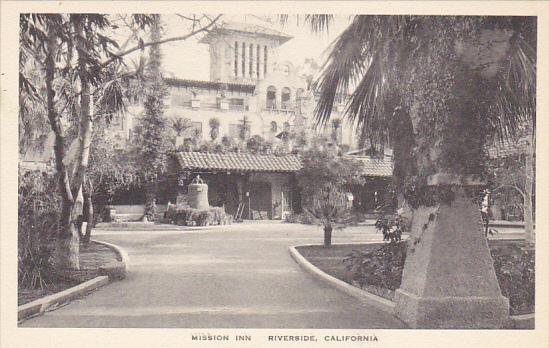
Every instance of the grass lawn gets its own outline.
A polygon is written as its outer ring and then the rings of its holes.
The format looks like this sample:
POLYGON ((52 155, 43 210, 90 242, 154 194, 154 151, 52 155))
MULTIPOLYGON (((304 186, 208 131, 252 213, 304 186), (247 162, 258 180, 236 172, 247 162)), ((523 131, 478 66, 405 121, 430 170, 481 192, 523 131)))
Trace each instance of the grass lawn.
POLYGON ((48 295, 56 293, 77 285, 83 282, 93 279, 99 275, 98 271, 99 267, 106 264, 117 260, 118 256, 113 250, 101 244, 90 242, 89 245, 80 245, 80 262, 81 270, 66 272, 49 284, 47 288, 41 289, 32 289, 18 288, 18 306, 30 302, 48 295))
MULTIPOLYGON (((528 256, 521 256, 522 251, 517 246, 521 245, 523 241, 515 240, 490 240, 489 245, 494 258, 497 254, 495 266, 503 295, 510 298, 510 310, 513 315, 530 313, 534 312, 534 253, 528 256), (527 262, 533 262, 533 267, 526 267, 527 262), (532 274, 526 275, 526 269, 532 270, 532 274)), ((323 246, 305 246, 296 248, 308 261, 326 273, 347 283, 358 287, 357 274, 347 270, 343 260, 354 251, 368 252, 380 248, 381 244, 346 244, 344 245, 334 245, 328 249, 323 246)), ((363 284, 362 289, 393 301, 394 291, 375 284, 363 284)))

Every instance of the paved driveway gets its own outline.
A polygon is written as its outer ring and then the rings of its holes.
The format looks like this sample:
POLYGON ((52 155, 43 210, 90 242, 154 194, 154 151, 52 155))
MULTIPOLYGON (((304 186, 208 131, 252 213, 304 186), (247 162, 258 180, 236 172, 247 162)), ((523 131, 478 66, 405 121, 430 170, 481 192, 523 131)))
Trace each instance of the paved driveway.
MULTIPOLYGON (((311 277, 292 260, 287 250, 288 245, 322 243, 322 232, 318 227, 273 223, 247 223, 194 231, 95 231, 95 238, 117 244, 127 250, 130 256, 131 270, 126 280, 110 284, 82 299, 73 302, 64 307, 23 323, 25 327, 146 327, 219 328, 402 328, 403 323, 373 307, 367 306, 311 277)), ((335 231, 334 242, 355 242, 381 239, 380 234, 375 234, 372 227, 358 227, 342 231, 335 231)))

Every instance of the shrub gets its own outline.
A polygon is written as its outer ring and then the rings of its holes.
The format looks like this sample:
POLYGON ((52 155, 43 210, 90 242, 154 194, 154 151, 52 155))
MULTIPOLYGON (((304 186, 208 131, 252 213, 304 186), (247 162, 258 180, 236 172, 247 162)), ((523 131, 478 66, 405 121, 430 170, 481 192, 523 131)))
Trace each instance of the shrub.
POLYGON ((401 284, 402 273, 406 256, 406 242, 393 242, 387 243, 376 249, 364 251, 355 250, 343 260, 347 270, 352 272, 352 278, 354 283, 361 287, 368 285, 385 288, 392 290, 396 290, 401 284))
POLYGON ((396 214, 392 214, 380 213, 377 217, 375 224, 375 228, 383 233, 383 240, 391 242, 397 242, 401 241, 402 234, 406 229, 408 225, 408 220, 404 217, 396 214))
POLYGON ((285 216, 285 222, 290 223, 315 224, 313 223, 315 223, 313 218, 312 218, 310 214, 304 213, 290 213, 285 216))
POLYGON ((193 226, 199 226, 222 225, 231 224, 232 220, 232 216, 226 213, 222 207, 212 207, 207 210, 202 210, 190 208, 171 208, 166 211, 165 218, 170 222, 178 225, 193 226))
POLYGON ((59 226, 60 212, 60 200, 57 191, 57 182, 53 176, 37 171, 19 173, 18 200, 18 284, 20 288, 32 289, 45 288, 52 282, 55 273, 51 261, 53 249, 52 242, 59 226))
MULTIPOLYGON (((535 304, 535 250, 525 250, 521 246, 512 244, 504 247, 492 246, 491 250, 496 274, 502 294, 510 300, 510 311, 511 315, 533 313, 535 304)), ((346 269, 352 273, 352 284, 364 288, 369 286, 388 289, 393 291, 400 287, 406 254, 406 241, 387 243, 376 249, 364 251, 354 251, 343 260, 346 269)))
POLYGON ((535 251, 522 249, 519 245, 511 245, 505 247, 495 248, 491 249, 495 269, 502 295, 508 298, 510 302, 511 314, 519 314, 533 312, 535 304, 535 251))

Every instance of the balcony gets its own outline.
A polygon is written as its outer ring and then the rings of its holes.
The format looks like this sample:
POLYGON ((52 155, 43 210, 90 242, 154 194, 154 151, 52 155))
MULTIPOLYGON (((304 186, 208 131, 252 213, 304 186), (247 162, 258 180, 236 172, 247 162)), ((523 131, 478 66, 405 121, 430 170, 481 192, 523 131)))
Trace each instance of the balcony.
POLYGON ((249 111, 249 107, 246 105, 237 105, 229 103, 223 102, 214 103, 202 102, 191 101, 187 102, 183 102, 171 107, 180 108, 187 108, 197 110, 202 109, 206 109, 210 110, 214 109, 221 110, 244 111, 249 111))

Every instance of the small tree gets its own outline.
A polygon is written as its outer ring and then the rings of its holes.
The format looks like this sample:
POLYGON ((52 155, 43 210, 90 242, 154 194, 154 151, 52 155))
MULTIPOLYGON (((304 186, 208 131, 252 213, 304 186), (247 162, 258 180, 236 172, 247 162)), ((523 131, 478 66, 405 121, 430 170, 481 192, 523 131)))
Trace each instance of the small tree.
POLYGON ((184 132, 188 129, 192 127, 191 122, 189 119, 181 116, 179 116, 171 118, 169 125, 176 133, 176 136, 182 136, 184 132))
POLYGON ((212 141, 214 141, 218 138, 219 134, 219 131, 220 123, 218 118, 212 117, 209 121, 210 133, 210 137, 212 141))
POLYGON ((351 159, 338 155, 326 146, 322 149, 316 148, 306 151, 302 155, 302 168, 297 174, 298 185, 301 190, 302 202, 305 211, 324 227, 325 237, 325 245, 330 247, 332 232, 335 226, 342 228, 351 222, 351 212, 347 205, 345 193, 351 191, 352 185, 360 185, 364 183, 361 166, 351 159))
POLYGON ((258 135, 255 135, 248 139, 248 140, 246 144, 247 150, 252 153, 258 153, 263 152, 266 141, 265 140, 262 136, 258 135))
POLYGON ((324 247, 330 247, 332 243, 332 233, 334 229, 343 229, 354 221, 353 217, 351 213, 351 209, 347 206, 345 192, 329 184, 325 184, 322 188, 317 189, 309 206, 304 209, 306 213, 313 222, 323 227, 324 233, 324 247))
POLYGON ((249 138, 250 134, 251 127, 250 125, 250 121, 249 121, 247 116, 243 116, 243 120, 242 118, 241 123, 239 126, 239 137, 243 142, 247 140, 249 138))
POLYGON ((333 119, 332 122, 332 126, 331 137, 334 142, 334 143, 339 144, 340 140, 341 140, 339 135, 340 129, 342 125, 342 120, 340 119, 333 119))

